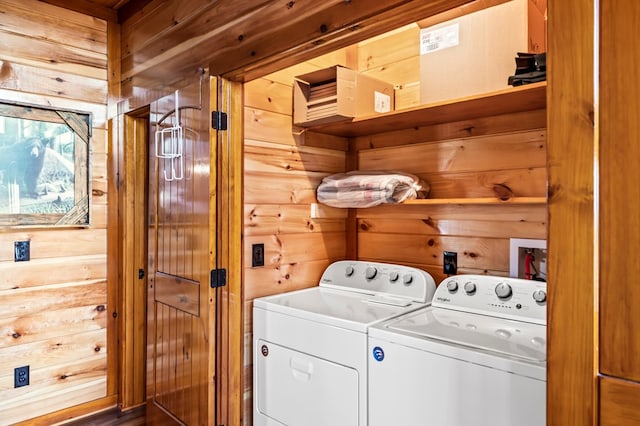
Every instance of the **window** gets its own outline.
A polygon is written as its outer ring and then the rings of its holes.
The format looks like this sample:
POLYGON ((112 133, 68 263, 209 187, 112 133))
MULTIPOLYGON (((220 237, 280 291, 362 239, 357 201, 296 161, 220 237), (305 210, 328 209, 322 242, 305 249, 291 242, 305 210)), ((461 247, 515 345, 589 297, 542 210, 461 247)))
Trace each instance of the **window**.
POLYGON ((33 225, 89 225, 89 143, 91 135, 91 114, 85 113, 6 103, 0 102, 0 226, 33 225))

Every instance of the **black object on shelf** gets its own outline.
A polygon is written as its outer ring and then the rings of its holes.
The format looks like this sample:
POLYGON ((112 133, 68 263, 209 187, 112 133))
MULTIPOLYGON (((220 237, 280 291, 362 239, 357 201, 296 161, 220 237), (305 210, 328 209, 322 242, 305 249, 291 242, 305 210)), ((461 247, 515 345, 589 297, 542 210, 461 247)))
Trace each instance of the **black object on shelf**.
POLYGON ((515 74, 508 77, 508 84, 512 86, 518 86, 547 80, 546 79, 546 53, 542 53, 538 54, 518 52, 515 58, 516 66, 515 74))

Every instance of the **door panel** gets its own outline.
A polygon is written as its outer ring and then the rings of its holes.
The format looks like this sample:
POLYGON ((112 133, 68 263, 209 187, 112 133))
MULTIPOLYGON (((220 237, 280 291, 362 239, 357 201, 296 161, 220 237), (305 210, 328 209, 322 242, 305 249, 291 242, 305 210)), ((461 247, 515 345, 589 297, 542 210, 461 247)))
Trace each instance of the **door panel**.
POLYGON ((199 297, 200 285, 198 282, 177 276, 167 274, 157 271, 155 274, 155 300, 183 311, 197 317, 199 316, 199 297))
POLYGON ((215 387, 210 378, 215 377, 215 364, 210 361, 215 358, 215 314, 216 294, 209 286, 210 265, 216 261, 210 253, 209 235, 215 235, 215 209, 209 209, 215 202, 215 197, 209 197, 210 161, 215 161, 215 152, 211 154, 209 128, 209 81, 203 77, 202 81, 161 99, 151 105, 149 163, 149 273, 147 383, 148 407, 155 421, 162 424, 212 425, 215 412, 209 398, 215 399, 215 387), (178 135, 182 132, 182 144, 178 135))

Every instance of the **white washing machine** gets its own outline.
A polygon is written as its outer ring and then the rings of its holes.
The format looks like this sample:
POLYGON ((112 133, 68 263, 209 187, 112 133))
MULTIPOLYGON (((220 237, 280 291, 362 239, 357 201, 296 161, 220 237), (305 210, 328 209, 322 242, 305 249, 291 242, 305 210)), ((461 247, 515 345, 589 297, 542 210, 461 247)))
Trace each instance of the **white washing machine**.
POLYGON ((438 287, 431 306, 373 326, 369 331, 369 426, 401 426, 541 426, 546 424, 546 283, 519 279, 474 275, 460 275, 445 279, 438 287))
POLYGON ((324 272, 317 287, 254 300, 253 318, 254 352, 254 415, 253 424, 257 426, 367 426, 367 330, 371 325, 426 306, 432 299, 436 283, 428 273, 413 267, 361 261, 340 261, 330 265, 324 272))

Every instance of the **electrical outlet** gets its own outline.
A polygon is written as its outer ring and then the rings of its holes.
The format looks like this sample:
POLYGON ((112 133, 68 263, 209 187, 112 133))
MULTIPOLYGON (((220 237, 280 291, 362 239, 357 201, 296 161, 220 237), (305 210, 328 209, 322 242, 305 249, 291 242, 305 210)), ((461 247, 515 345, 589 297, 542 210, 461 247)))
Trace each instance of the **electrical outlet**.
POLYGON ((14 262, 29 261, 30 259, 30 241, 15 241, 14 244, 14 262))
POLYGON ((253 244, 252 247, 252 267, 260 267, 264 266, 264 244, 253 244))
POLYGON ((453 275, 457 273, 457 252, 443 251, 443 273, 447 275, 453 275))
POLYGON ((29 380, 30 372, 28 364, 27 366, 18 367, 14 369, 14 388, 17 388, 29 385, 29 380))

